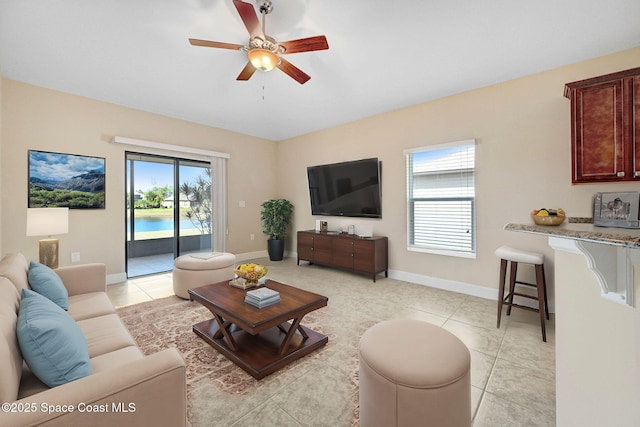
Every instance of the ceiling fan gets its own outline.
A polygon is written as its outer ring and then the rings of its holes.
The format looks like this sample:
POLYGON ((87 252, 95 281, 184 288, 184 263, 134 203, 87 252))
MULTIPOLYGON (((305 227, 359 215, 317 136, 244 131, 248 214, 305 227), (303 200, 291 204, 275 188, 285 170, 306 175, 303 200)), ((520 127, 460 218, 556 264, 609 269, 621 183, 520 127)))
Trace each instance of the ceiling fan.
POLYGON ((248 46, 236 44, 211 41, 189 38, 190 45, 207 47, 246 51, 249 61, 235 80, 245 81, 250 79, 256 70, 269 71, 277 67, 302 85, 310 79, 308 75, 279 55, 329 49, 328 43, 324 35, 305 38, 282 42, 278 42, 266 34, 265 26, 266 16, 274 9, 271 0, 256 0, 262 17, 262 24, 258 19, 255 9, 251 4, 240 0, 232 0, 250 35, 248 46))

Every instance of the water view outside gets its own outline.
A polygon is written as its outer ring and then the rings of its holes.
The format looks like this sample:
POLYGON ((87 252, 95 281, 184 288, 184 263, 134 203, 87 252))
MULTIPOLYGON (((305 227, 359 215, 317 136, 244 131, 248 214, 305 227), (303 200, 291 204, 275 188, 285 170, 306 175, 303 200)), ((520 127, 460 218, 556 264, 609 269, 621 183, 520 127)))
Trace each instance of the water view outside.
MULTIPOLYGON (((145 215, 145 210, 136 211, 136 215, 134 220, 135 234, 135 240, 142 240, 159 238, 174 237, 174 232, 173 209, 167 209, 165 214, 157 213, 145 215)), ((181 236, 188 236, 202 234, 201 230, 197 228, 193 222, 181 215, 179 224, 181 236)), ((127 223, 127 234, 130 239, 130 227, 127 223)))
MULTIPOLYGON (((173 218, 157 217, 141 217, 134 220, 135 224, 134 225, 137 232, 173 231, 173 218)), ((188 220, 180 220, 180 226, 181 230, 190 229, 197 229, 192 222, 188 220)))
MULTIPOLYGON (((135 180, 133 190, 137 199, 132 207, 127 199, 127 240, 131 241, 131 233, 130 216, 134 216, 134 232, 133 241, 175 237, 174 232, 174 206, 180 206, 179 232, 181 237, 203 234, 210 234, 210 224, 204 225, 198 219, 202 220, 203 215, 197 195, 193 192, 199 190, 198 183, 203 182, 209 186, 210 193, 210 173, 208 167, 181 160, 179 165, 180 187, 174 188, 174 175, 177 171, 176 166, 173 159, 167 159, 149 158, 142 155, 130 154, 129 161, 127 165, 127 188, 130 188, 130 180, 135 180), (135 171, 132 176, 132 166, 135 162, 135 171), (193 214, 199 210, 199 219, 193 214), (189 209, 187 200, 192 201, 189 209)), ((210 197, 204 203, 210 203, 210 197)))

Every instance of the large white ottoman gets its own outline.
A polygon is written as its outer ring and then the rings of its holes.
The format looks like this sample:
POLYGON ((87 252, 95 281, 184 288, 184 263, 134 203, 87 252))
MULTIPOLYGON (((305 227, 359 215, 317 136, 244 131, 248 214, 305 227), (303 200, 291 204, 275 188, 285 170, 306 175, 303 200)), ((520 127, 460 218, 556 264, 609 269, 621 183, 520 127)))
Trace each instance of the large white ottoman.
POLYGON ((359 391, 360 415, 360 427, 378 426, 383 427, 433 426, 444 427, 469 427, 471 423, 470 353, 466 346, 454 335, 440 327, 416 320, 402 319, 381 322, 368 329, 361 338, 360 345, 359 391))
POLYGON ((236 258, 234 254, 226 253, 203 253, 182 255, 174 260, 173 279, 173 283, 174 293, 178 296, 185 299, 189 299, 188 290, 205 285, 233 279, 234 275, 234 269, 236 258))

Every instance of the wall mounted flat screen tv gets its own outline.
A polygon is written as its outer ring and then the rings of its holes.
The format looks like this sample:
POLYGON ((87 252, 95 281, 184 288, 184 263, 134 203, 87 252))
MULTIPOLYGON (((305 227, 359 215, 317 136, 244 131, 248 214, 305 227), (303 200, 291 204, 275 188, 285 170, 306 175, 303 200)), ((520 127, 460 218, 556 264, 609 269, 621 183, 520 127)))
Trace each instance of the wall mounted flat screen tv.
POLYGON ((312 215, 381 218, 381 162, 376 158, 369 158, 360 160, 307 167, 307 169, 312 215))

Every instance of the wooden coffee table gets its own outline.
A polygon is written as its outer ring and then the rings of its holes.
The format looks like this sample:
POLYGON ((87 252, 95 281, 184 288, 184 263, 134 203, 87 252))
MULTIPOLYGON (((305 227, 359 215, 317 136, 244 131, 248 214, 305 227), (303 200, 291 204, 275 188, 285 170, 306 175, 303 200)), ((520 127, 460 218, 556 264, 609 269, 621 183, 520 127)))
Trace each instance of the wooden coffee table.
POLYGON ((306 314, 327 305, 327 297, 280 283, 269 279, 265 286, 280 292, 281 301, 273 305, 259 309, 243 302, 247 291, 230 286, 228 281, 207 285, 189 290, 190 297, 210 310, 215 318, 193 325, 193 331, 208 343, 255 378, 260 379, 328 343, 328 337, 301 325, 301 321, 306 314))

